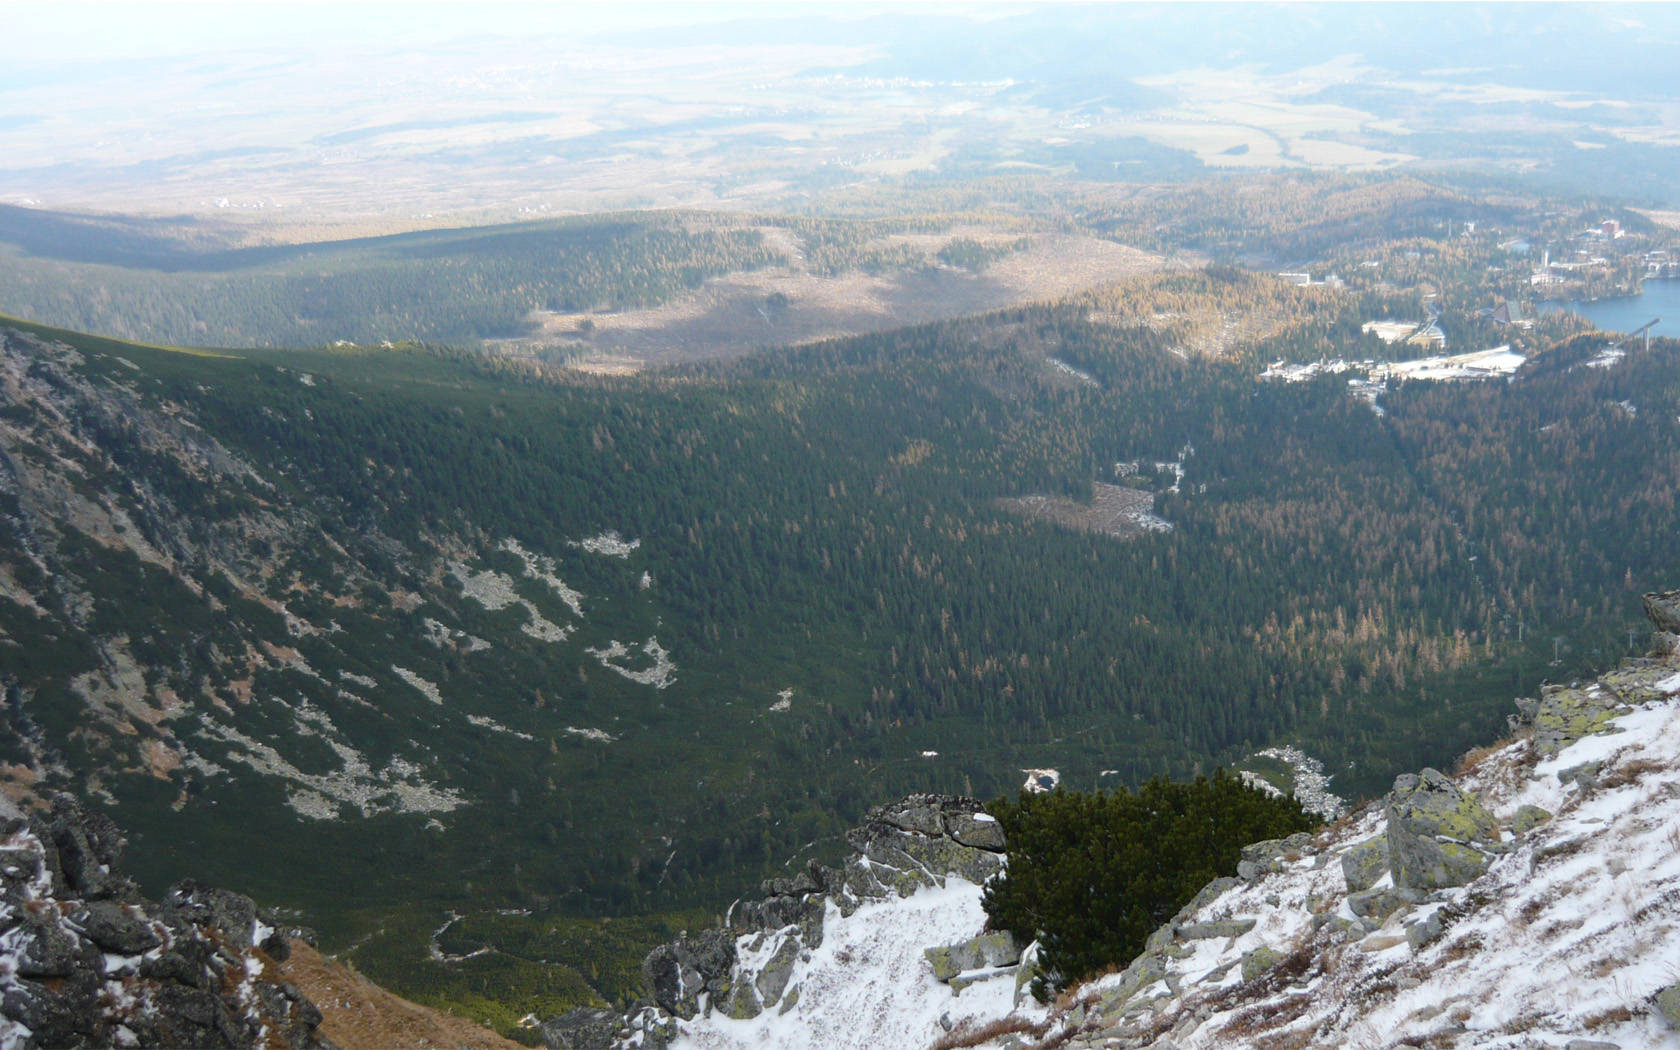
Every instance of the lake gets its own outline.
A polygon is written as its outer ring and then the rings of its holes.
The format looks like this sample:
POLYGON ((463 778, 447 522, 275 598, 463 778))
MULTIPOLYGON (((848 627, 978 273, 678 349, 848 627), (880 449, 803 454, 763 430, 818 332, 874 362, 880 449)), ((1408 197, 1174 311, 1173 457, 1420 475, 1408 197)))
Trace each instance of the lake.
POLYGON ((1642 295, 1586 302, 1549 303, 1541 307, 1545 313, 1566 309, 1578 313, 1604 331, 1627 332, 1657 317, 1663 318, 1651 331, 1654 336, 1680 337, 1680 278, 1645 280, 1642 295))

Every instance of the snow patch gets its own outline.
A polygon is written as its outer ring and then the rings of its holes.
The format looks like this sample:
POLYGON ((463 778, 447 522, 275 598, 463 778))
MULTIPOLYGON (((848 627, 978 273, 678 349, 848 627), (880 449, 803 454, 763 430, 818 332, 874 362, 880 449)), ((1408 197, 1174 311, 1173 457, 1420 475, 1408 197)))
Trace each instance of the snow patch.
POLYGON ((571 544, 591 553, 625 559, 642 544, 640 539, 625 540, 617 530, 610 530, 571 544))
POLYGON ((419 776, 421 767, 400 757, 393 757, 382 770, 374 771, 360 752, 343 742, 329 716, 317 709, 299 710, 295 724, 301 735, 320 737, 339 757, 341 769, 325 774, 303 773, 274 748, 204 714, 200 719, 205 734, 232 746, 226 760, 243 764, 261 773, 291 782, 288 804, 302 817, 319 820, 339 818, 341 804, 355 807, 365 818, 381 812, 447 812, 466 804, 459 792, 435 786, 419 776))
POLYGON ((1057 769, 1026 769, 1022 770, 1027 776, 1022 788, 1032 793, 1040 793, 1052 791, 1059 786, 1061 775, 1057 769))
MULTIPOLYGON (((1289 765, 1294 779, 1293 796, 1303 809, 1326 821, 1333 821, 1346 811, 1346 801, 1329 791, 1330 776, 1325 774, 1322 763, 1293 746, 1277 748, 1269 748, 1256 753, 1256 757, 1271 758, 1289 765)), ((1277 797, 1282 795, 1281 791, 1258 774, 1245 770, 1238 773, 1244 783, 1277 797)))
POLYGON ((533 735, 509 728, 486 716, 474 715, 467 715, 467 721, 476 726, 528 741, 535 740, 533 735))
POLYGON ((1071 365, 1059 359, 1051 357, 1046 360, 1058 371, 1071 377, 1083 384, 1094 387, 1100 387, 1100 383, 1090 374, 1071 365))
POLYGON ((566 726, 564 732, 590 740, 605 743, 614 742, 617 738, 611 734, 599 729, 582 727, 566 726))

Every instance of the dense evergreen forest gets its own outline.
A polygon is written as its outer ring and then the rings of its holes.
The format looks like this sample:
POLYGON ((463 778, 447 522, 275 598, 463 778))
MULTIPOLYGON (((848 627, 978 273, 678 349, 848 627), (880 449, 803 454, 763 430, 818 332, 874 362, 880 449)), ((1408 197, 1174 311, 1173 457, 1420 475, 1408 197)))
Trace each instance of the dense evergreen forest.
POLYGON ((651 306, 719 274, 756 269, 779 257, 756 231, 720 218, 678 214, 597 216, 306 245, 245 248, 191 248, 134 233, 108 244, 108 225, 52 224, 23 209, 0 210, 0 242, 15 246, 0 253, 0 309, 77 328, 145 341, 194 346, 312 346, 344 341, 363 344, 419 340, 460 343, 523 334, 532 310, 581 311, 651 306))

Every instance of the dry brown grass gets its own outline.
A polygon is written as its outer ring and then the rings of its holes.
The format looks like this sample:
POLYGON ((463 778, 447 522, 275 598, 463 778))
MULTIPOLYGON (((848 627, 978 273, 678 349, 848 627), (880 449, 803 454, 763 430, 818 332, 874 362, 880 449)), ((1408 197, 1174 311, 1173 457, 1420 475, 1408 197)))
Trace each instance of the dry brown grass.
MULTIPOLYGON (((492 344, 510 352, 528 344, 587 346, 588 351, 574 367, 625 370, 689 360, 735 357, 761 347, 784 346, 861 334, 1068 297, 1091 288, 1159 270, 1167 264, 1162 257, 1094 237, 1055 233, 1032 233, 1029 249, 1003 257, 978 274, 947 267, 913 268, 876 275, 854 270, 832 276, 810 271, 800 262, 726 275, 707 281, 701 288, 656 307, 592 314, 535 312, 528 318, 539 330, 534 337, 497 341, 492 344), (786 306, 772 314, 763 309, 773 295, 785 296, 786 306)), ((968 235, 987 239, 981 231, 970 229, 968 235)), ((928 243, 944 243, 946 234, 928 243)))
POLYGON ((1581 1024, 1584 1029, 1590 1031, 1611 1025, 1623 1023, 1634 1019, 1637 1015, 1628 1005, 1622 1004, 1582 1018, 1581 1024))
POLYGON ((974 1047, 1007 1035, 1028 1035, 1035 1039, 1041 1038, 1049 1029, 1049 1022, 1034 1023, 1022 1017, 1010 1016, 991 1021, 978 1026, 965 1022, 960 1024, 931 1044, 931 1050, 960 1050, 974 1047))
POLYGON ((342 965, 324 957, 304 942, 293 940, 291 956, 278 968, 285 979, 296 985, 324 1014, 319 1033, 344 1050, 520 1050, 519 1045, 485 1028, 395 996, 342 965))
POLYGON ((1455 779, 1468 775, 1476 771, 1490 758, 1515 742, 1515 738, 1507 737, 1492 743, 1469 751, 1462 755, 1454 769, 1453 775, 1455 779))
POLYGON ((1617 788, 1635 783, 1647 773, 1659 772, 1667 768, 1665 763, 1649 759, 1636 759, 1620 765, 1599 777, 1598 784, 1600 788, 1617 788))
POLYGON ((1482 951, 1485 946, 1483 939, 1477 934, 1472 933, 1453 941, 1445 947, 1440 957, 1443 964, 1465 958, 1482 951))
POLYGON ((1312 1005, 1315 997, 1310 994, 1301 994, 1268 1001, 1238 1011, 1221 1031, 1221 1036, 1239 1039, 1255 1038, 1265 1032, 1280 1028, 1300 1018, 1312 1005))

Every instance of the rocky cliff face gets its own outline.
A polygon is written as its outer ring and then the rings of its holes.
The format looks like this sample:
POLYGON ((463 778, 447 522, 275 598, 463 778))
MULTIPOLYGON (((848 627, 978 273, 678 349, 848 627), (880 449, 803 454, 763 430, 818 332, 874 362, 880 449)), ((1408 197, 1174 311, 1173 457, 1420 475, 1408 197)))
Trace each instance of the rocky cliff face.
POLYGON ((279 976, 276 964, 288 957, 292 937, 298 935, 244 896, 184 881, 158 901, 145 900, 118 868, 124 840, 110 820, 83 811, 68 795, 57 796, 50 817, 27 818, 10 806, 0 818, 0 1047, 24 1049, 38 1047, 282 1047, 292 1050, 330 1046, 315 1033, 322 1015, 305 996, 279 976))

